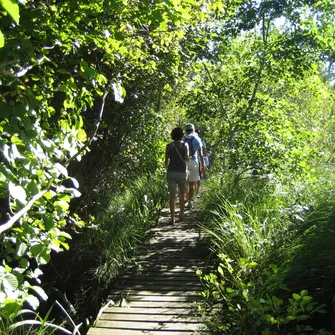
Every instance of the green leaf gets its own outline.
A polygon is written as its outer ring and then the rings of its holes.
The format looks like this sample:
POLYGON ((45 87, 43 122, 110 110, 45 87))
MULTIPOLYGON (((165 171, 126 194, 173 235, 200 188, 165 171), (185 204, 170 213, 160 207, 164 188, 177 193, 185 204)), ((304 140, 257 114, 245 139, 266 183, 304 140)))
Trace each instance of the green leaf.
POLYGON ((54 226, 54 217, 52 215, 48 214, 43 216, 43 222, 46 229, 49 230, 53 228, 54 226))
POLYGON ((48 298, 48 297, 44 290, 39 286, 32 286, 29 288, 33 289, 45 302, 48 298))
POLYGON ((59 201, 54 202, 54 206, 57 207, 58 207, 65 211, 68 210, 69 206, 69 203, 68 203, 64 201, 61 200, 59 201))
POLYGON ((6 273, 6 274, 3 279, 2 284, 4 292, 8 294, 11 292, 15 291, 18 287, 18 281, 15 275, 14 275, 10 273, 6 273))
POLYGON ((71 200, 70 196, 67 194, 61 194, 58 196, 59 200, 61 200, 66 202, 70 202, 71 200))
POLYGON ((56 169, 62 174, 66 177, 68 177, 68 172, 66 168, 59 163, 56 163, 55 166, 56 169))
POLYGON ((294 299, 294 300, 299 301, 301 300, 301 298, 299 294, 293 293, 292 296, 294 299))
POLYGON ((29 261, 25 258, 21 258, 20 261, 20 265, 23 269, 27 269, 29 266, 29 261))
POLYGON ((300 296, 303 297, 307 296, 308 294, 308 290, 303 290, 300 292, 300 296))
POLYGON ((0 0, 0 2, 4 9, 10 14, 14 21, 18 24, 19 22, 19 6, 16 0, 0 0))
POLYGON ((49 263, 50 259, 51 259, 50 254, 49 254, 47 249, 45 249, 42 253, 37 256, 36 259, 37 263, 41 265, 47 265, 45 264, 49 263))
POLYGON ((28 192, 28 194, 33 195, 37 194, 39 191, 38 187, 35 181, 32 180, 26 187, 26 188, 28 192))
POLYGON ((17 255, 21 258, 26 252, 28 248, 27 244, 26 244, 23 242, 22 242, 18 244, 17 247, 17 255))
POLYGON ((5 41, 4 36, 1 30, 0 31, 0 47, 1 49, 4 45, 5 41))
POLYGON ((26 201, 26 193, 24 189, 20 186, 17 186, 15 185, 11 182, 9 182, 9 192, 10 194, 13 198, 19 200, 23 205, 26 201))
POLYGON ((29 295, 26 300, 33 309, 35 310, 37 309, 39 305, 39 301, 35 296, 31 295, 29 295))
POLYGON ((4 306, 1 311, 2 316, 6 317, 7 318, 14 318, 17 314, 21 308, 21 304, 18 301, 10 299, 5 299, 4 304, 4 306))
POLYGON ((278 267, 274 264, 270 264, 269 267, 274 271, 272 272, 277 273, 278 271, 278 267))
POLYGON ((68 239, 72 239, 71 235, 63 231, 60 231, 58 235, 58 236, 67 238, 68 239))
POLYGON ((302 302, 309 302, 313 301, 313 297, 311 296, 303 296, 302 300, 304 301, 302 302))
POLYGON ((44 247, 44 245, 42 244, 37 244, 33 246, 30 249, 31 252, 34 257, 38 256, 42 251, 44 247))

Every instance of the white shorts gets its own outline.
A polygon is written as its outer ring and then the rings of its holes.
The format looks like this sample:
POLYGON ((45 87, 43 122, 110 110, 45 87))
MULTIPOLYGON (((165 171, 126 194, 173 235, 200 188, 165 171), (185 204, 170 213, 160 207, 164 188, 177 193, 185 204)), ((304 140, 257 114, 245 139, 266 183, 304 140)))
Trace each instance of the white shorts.
POLYGON ((200 165, 196 162, 192 160, 188 162, 187 161, 188 175, 188 181, 193 182, 195 182, 200 181, 199 166, 200 165))

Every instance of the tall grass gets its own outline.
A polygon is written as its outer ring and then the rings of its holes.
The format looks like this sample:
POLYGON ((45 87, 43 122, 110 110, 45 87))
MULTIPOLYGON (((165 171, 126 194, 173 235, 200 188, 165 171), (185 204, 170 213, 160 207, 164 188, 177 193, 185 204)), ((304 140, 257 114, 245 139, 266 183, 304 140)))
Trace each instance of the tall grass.
POLYGON ((204 198, 202 205, 203 212, 207 214, 202 218, 204 222, 203 230, 212 237, 213 250, 217 253, 227 253, 232 258, 236 260, 242 257, 247 257, 257 260, 268 256, 272 250, 282 243, 282 240, 287 238, 290 225, 286 220, 292 216, 292 210, 289 205, 290 200, 286 192, 283 191, 274 180, 249 178, 242 180, 237 189, 236 185, 232 188, 232 180, 227 180, 224 185, 219 185, 217 181, 213 181, 207 186, 208 190, 204 198))
POLYGON ((20 311, 11 319, 6 319, 0 318, 0 334, 9 335, 52 335, 56 334, 75 335, 81 335, 80 330, 81 324, 76 325, 70 316, 61 304, 56 300, 43 318, 37 312, 28 309, 24 309, 20 311), (65 317, 65 321, 60 325, 55 323, 51 320, 50 322, 49 318, 50 314, 55 305, 65 317))
MULTIPOLYGON (((222 304, 222 313, 212 325, 213 330, 224 329, 226 334, 234 334, 239 331, 245 334, 304 334, 309 328, 312 334, 318 333, 314 328, 321 328, 326 325, 316 321, 325 318, 314 317, 324 311, 321 302, 326 302, 328 311, 333 312, 331 299, 320 299, 315 290, 330 293, 333 298, 335 291, 332 282, 335 267, 333 257, 335 249, 334 229, 335 219, 335 203, 331 186, 327 178, 327 183, 311 184, 307 181, 297 181, 285 184, 272 177, 259 177, 247 176, 236 183, 236 179, 227 177, 223 185, 213 178, 206 186, 208 192, 204 194, 202 206, 203 231, 210 237, 213 253, 219 256, 216 263, 217 271, 202 275, 206 289, 203 294, 222 304), (313 264, 316 259, 319 264, 313 264)), ((332 325, 327 324, 327 329, 331 329, 332 325)))

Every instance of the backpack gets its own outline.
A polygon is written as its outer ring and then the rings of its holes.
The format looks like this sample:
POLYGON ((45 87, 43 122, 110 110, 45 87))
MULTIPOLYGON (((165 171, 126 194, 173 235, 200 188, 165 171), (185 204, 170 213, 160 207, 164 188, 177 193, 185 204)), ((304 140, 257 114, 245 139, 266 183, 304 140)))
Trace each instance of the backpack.
POLYGON ((194 156, 195 152, 194 145, 193 147, 193 142, 194 136, 192 135, 189 137, 184 137, 184 142, 188 144, 189 148, 189 156, 192 157, 194 156))

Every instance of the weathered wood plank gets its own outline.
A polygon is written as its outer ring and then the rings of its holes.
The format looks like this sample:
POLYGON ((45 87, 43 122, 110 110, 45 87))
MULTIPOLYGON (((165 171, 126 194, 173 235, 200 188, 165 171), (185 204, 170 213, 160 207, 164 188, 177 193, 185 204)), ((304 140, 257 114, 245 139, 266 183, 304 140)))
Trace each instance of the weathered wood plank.
POLYGON ((132 321, 143 322, 155 322, 159 321, 161 323, 176 322, 180 322, 181 319, 183 322, 194 323, 198 324, 200 323, 198 318, 194 316, 193 317, 184 315, 174 314, 163 315, 159 314, 150 314, 152 315, 144 314, 138 314, 140 313, 132 314, 126 314, 114 313, 108 314, 106 313, 102 315, 100 320, 119 321, 128 322, 130 317, 132 321), (145 315, 145 320, 143 319, 143 315, 145 315))
POLYGON ((116 320, 111 321, 105 320, 99 320, 97 327, 101 328, 116 329, 131 329, 145 331, 156 330, 156 331, 160 330, 179 331, 179 330, 192 331, 199 329, 202 323, 196 323, 184 321, 185 322, 179 321, 169 321, 165 322, 159 321, 150 321, 143 319, 141 321, 137 321, 129 320, 125 322, 120 321, 116 320))
POLYGON ((198 335, 202 335, 206 333, 208 331, 204 330, 196 331, 180 330, 176 331, 164 330, 154 331, 156 330, 150 330, 146 331, 130 329, 119 329, 97 328, 91 328, 88 333, 87 335, 145 335, 198 335))
POLYGON ((194 315, 194 311, 191 309, 186 309, 181 306, 174 308, 168 308, 160 307, 148 308, 142 309, 144 308, 138 308, 134 307, 128 308, 120 307, 112 306, 114 307, 109 307, 105 309, 104 313, 107 314, 113 314, 117 315, 120 314, 127 315, 125 314, 132 315, 139 314, 144 315, 148 315, 149 317, 152 315, 173 315, 184 316, 186 317, 191 315, 192 316, 194 315))
POLYGON ((195 303, 203 300, 199 293, 203 288, 199 278, 196 274, 196 269, 205 269, 207 251, 203 242, 200 237, 196 223, 186 221, 173 226, 162 225, 152 229, 147 233, 151 238, 148 244, 143 247, 140 254, 134 257, 132 266, 117 278, 110 292, 108 299, 114 302, 115 306, 105 308, 96 325, 89 330, 87 335, 137 335, 141 334, 152 335, 169 335, 204 334, 203 320, 195 314, 195 303))

